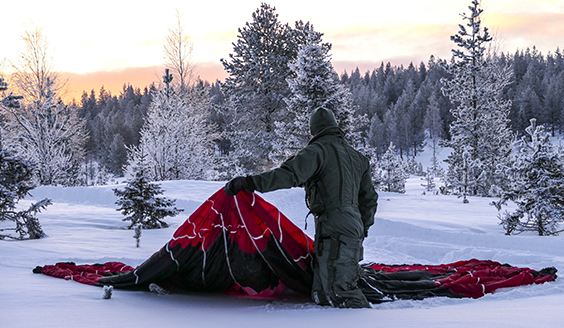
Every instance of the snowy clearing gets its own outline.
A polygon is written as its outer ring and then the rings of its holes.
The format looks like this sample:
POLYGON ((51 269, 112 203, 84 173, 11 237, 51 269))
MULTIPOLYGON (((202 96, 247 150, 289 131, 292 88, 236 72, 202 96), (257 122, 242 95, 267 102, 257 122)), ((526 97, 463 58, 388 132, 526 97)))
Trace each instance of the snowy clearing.
MULTIPOLYGON (((336 309, 316 306, 308 298, 297 295, 282 295, 275 299, 261 299, 221 294, 207 294, 191 293, 160 295, 151 292, 115 290, 111 299, 105 301, 102 288, 31 273, 34 266, 66 261, 88 264, 117 260, 136 267, 168 241, 176 229, 200 204, 225 183, 194 181, 162 182, 166 197, 177 198, 177 207, 186 209, 181 215, 167 220, 172 226, 167 229, 143 231, 140 248, 136 248, 132 230, 124 230, 126 225, 116 207, 112 189, 124 185, 81 188, 41 187, 32 191, 34 198, 20 202, 24 207, 34 200, 50 197, 55 203, 38 216, 48 237, 39 240, 17 241, 0 241, 0 265, 3 277, 0 292, 0 321, 3 327, 96 327, 101 325, 127 327, 217 326, 246 327, 309 327, 314 326, 340 327, 344 324, 355 326, 480 327, 511 326, 515 327, 560 326, 564 320, 561 307, 564 302, 564 283, 561 278, 547 284, 504 289, 479 299, 432 298, 421 301, 398 301, 376 305, 371 309, 336 309)), ((468 205, 455 196, 422 195, 421 179, 415 177, 408 180, 406 194, 381 193, 375 224, 365 242, 365 261, 398 264, 408 263, 437 264, 474 258, 488 259, 539 270, 551 266, 564 270, 564 241, 563 237, 506 236, 497 219, 497 211, 489 204, 493 199, 471 197, 468 205)), ((302 229, 307 210, 304 204, 304 192, 300 189, 290 189, 260 195, 276 206, 302 229)), ((313 237, 313 224, 310 216, 307 233, 313 237)))

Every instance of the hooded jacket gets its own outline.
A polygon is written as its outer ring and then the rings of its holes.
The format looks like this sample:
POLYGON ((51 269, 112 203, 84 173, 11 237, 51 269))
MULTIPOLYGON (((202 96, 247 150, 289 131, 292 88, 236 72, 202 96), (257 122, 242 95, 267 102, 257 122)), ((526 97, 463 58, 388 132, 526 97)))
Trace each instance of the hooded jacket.
POLYGON ((371 179, 371 171, 368 159, 350 146, 344 139, 344 133, 337 125, 333 115, 328 109, 319 108, 314 111, 310 119, 310 131, 315 134, 307 146, 282 164, 279 168, 259 174, 251 176, 256 190, 263 192, 300 186, 305 187, 307 204, 311 212, 316 216, 316 236, 329 236, 335 234, 340 234, 355 238, 363 238, 367 233, 368 229, 374 222, 378 196, 374 189, 371 179))

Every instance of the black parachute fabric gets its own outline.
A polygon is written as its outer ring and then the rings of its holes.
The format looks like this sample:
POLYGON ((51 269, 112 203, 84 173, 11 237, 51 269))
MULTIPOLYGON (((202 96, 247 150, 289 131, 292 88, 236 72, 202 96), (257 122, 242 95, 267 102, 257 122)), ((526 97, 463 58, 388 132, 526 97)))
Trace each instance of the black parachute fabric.
MULTIPOLYGON (((165 287, 196 291, 218 291, 241 290, 251 295, 266 294, 283 291, 286 287, 309 296, 312 282, 313 241, 289 220, 275 207, 256 194, 243 191, 234 197, 228 196, 220 189, 207 200, 177 229, 170 241, 136 269, 119 262, 89 265, 77 265, 73 263, 61 263, 36 268, 33 272, 40 273, 93 285, 112 285, 117 288, 146 288, 151 282, 165 287)), ((501 288, 548 282, 556 279, 556 268, 549 268, 539 271, 502 264, 494 261, 472 259, 448 264, 433 265, 388 265, 371 263, 361 265, 361 276, 359 286, 370 302, 376 303, 398 299, 420 299, 437 296, 478 298, 501 288)))
POLYGON ((478 298, 502 288, 544 283, 556 279, 556 269, 552 267, 537 271, 527 268, 520 268, 489 260, 482 260, 472 259, 447 264, 435 265, 398 265, 366 264, 362 266, 363 272, 359 284, 363 292, 371 303, 376 303, 398 299, 421 299, 429 297, 443 296, 457 298, 467 297, 472 298, 478 298))

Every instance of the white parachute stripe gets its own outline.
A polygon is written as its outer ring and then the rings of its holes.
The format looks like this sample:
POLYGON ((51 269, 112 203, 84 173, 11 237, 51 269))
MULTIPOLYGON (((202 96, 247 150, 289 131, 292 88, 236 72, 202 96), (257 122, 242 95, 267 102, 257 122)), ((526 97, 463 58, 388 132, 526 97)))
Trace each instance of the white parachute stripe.
POLYGON ((257 251, 263 259, 273 273, 275 271, 259 249, 255 242, 254 238, 250 233, 243 217, 237 200, 237 196, 234 197, 234 198, 237 210, 237 211, 245 229, 245 230, 253 243, 254 246, 257 251))
POLYGON ((205 237, 204 240, 202 243, 202 248, 201 248, 203 252, 203 256, 202 271, 202 280, 205 285, 205 273, 206 265, 207 253, 204 249, 205 237))
POLYGON ((283 236, 281 224, 281 214, 279 210, 278 212, 278 224, 280 236, 280 241, 282 244, 283 240, 283 236))
POLYGON ((181 270, 180 269, 180 265, 179 262, 175 259, 173 254, 171 250, 169 248, 169 243, 166 244, 166 249, 168 253, 169 253, 172 260, 176 263, 177 267, 177 271, 181 270))
MULTIPOLYGON (((249 235, 252 239, 256 240, 261 239, 268 233, 266 232, 273 232, 268 228, 266 228, 263 233, 264 234, 254 237, 249 235)), ((243 227, 247 228, 244 226, 243 226, 243 227)))
POLYGON ((234 276, 231 266, 227 246, 227 242, 226 231, 225 222, 223 216, 223 215, 213 208, 212 204, 212 209, 217 213, 219 214, 222 225, 221 224, 223 238, 224 242, 224 248, 226 259, 226 263, 228 267, 230 275, 235 283, 238 285, 240 285, 234 276))
POLYGON ((282 248, 281 249, 281 244, 276 238, 272 238, 274 239, 277 246, 280 252, 284 257, 288 263, 292 264, 292 260, 291 262, 286 255, 286 254, 282 248))
POLYGON ((135 282, 135 284, 138 284, 139 282, 139 276, 137 274, 137 270, 136 268, 133 272, 134 276, 136 277, 135 282))
MULTIPOLYGON (((202 237, 200 233, 196 233, 196 225, 191 220, 190 222, 190 217, 185 221, 188 222, 192 227, 192 235, 187 234, 180 236, 176 237, 172 237, 173 240, 177 240, 186 238, 189 239, 193 239, 197 237, 202 237)), ((213 200, 210 200, 209 199, 205 201, 208 202, 208 201, 212 203, 211 210, 213 210, 217 215, 221 215, 220 214, 214 207, 215 203, 213 200)), ((199 229, 199 231, 206 231, 209 229, 201 228, 203 229, 199 229)), ((214 226, 217 227, 219 226, 214 226)))
POLYGON ((296 262, 298 262, 302 260, 306 260, 308 258, 313 258, 309 249, 310 249, 309 243, 309 239, 304 234, 305 242, 306 240, 307 250, 308 250, 306 255, 305 256, 301 256, 296 259, 293 260, 296 262))

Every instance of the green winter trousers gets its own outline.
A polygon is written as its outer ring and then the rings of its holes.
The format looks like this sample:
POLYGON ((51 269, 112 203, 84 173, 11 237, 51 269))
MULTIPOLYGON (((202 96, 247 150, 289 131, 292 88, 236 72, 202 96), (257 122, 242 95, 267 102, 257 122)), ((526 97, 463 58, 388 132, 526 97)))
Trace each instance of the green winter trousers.
POLYGON ((312 290, 312 298, 318 305, 330 305, 343 308, 369 308, 370 306, 366 298, 357 285, 360 268, 358 263, 362 258, 363 250, 362 245, 363 239, 352 238, 340 235, 316 237, 315 248, 316 256, 314 260, 314 280, 312 290))

